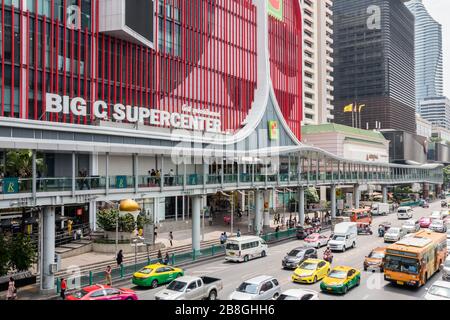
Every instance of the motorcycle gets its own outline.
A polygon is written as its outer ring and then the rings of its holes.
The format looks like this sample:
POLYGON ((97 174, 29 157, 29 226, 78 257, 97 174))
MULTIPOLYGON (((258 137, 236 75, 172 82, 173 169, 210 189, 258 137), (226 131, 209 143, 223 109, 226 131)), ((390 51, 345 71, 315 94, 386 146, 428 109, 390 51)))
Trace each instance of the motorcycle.
POLYGON ((323 260, 324 260, 330 263, 331 264, 332 264, 333 258, 333 257, 332 253, 326 254, 328 253, 324 253, 323 260))

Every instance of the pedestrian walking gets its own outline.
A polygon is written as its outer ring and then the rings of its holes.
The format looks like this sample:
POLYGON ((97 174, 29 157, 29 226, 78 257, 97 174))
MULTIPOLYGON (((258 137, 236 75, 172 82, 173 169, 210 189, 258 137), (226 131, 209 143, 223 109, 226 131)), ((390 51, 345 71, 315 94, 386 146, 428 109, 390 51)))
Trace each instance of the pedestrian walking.
POLYGON ((111 273, 112 275, 112 270, 111 266, 107 266, 106 270, 105 271, 106 284, 109 286, 113 285, 112 284, 112 278, 111 273))
POLYGON ((173 238, 173 233, 171 230, 169 234, 169 239, 171 247, 173 246, 173 242, 174 236, 173 238))
POLYGON ((117 255, 116 260, 118 268, 119 267, 122 265, 123 259, 123 250, 120 250, 117 255))
POLYGON ((7 297, 6 295, 7 300, 16 300, 17 298, 17 289, 15 286, 15 282, 13 278, 11 277, 10 277, 8 286, 7 295, 7 297))
POLYGON ((175 173, 173 169, 170 169, 169 174, 169 185, 172 186, 174 185, 174 179, 175 173))
POLYGON ((62 300, 65 300, 66 298, 65 291, 66 293, 67 287, 67 283, 65 279, 63 278, 61 279, 60 288, 60 295, 62 300))
POLYGON ((237 237, 241 237, 241 231, 239 228, 237 231, 237 237))
POLYGON ((223 245, 225 242, 225 237, 223 232, 220 236, 220 239, 219 237, 221 245, 223 245))

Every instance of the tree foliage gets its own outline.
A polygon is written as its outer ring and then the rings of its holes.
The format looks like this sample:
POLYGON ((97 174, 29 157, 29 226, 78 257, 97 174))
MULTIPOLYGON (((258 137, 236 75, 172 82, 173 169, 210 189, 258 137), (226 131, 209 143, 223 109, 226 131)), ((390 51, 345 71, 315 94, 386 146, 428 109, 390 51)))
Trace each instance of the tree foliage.
MULTIPOLYGON (((101 229, 105 231, 110 231, 108 232, 116 231, 116 222, 118 218, 118 226, 119 232, 130 232, 130 233, 134 231, 136 226, 133 215, 129 213, 124 215, 120 215, 118 210, 114 209, 104 209, 99 211, 97 215, 97 226, 101 229)), ((139 217, 138 219, 138 225, 139 223, 139 217)))
MULTIPOLYGON (((5 176, 23 178, 28 178, 32 177, 33 158, 31 150, 15 150, 7 152, 6 157, 5 172, 5 176)), ((36 166, 37 170, 44 174, 46 170, 43 157, 37 154, 36 161, 36 166)))
POLYGON ((10 239, 8 247, 9 255, 9 267, 20 272, 29 270, 29 269, 37 260, 36 246, 32 242, 29 236, 23 234, 19 234, 14 236, 10 239))
POLYGON ((1 232, 0 234, 0 276, 3 276, 7 274, 9 270, 9 255, 10 257, 7 240, 1 232))

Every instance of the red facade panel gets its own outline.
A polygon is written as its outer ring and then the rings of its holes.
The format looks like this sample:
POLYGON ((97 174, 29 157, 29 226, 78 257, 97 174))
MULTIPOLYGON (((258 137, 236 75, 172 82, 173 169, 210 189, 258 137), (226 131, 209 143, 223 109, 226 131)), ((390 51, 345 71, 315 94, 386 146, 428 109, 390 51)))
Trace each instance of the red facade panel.
MULTIPOLYGON (((9 59, 5 59, 5 45, 2 47, 1 66, 2 73, 1 94, 1 115, 39 120, 81 124, 92 124, 94 119, 93 110, 86 117, 45 113, 45 94, 49 92, 71 97, 80 96, 87 101, 102 100, 108 103, 108 115, 112 113, 112 105, 117 103, 181 113, 184 104, 200 109, 208 109, 222 114, 222 130, 233 132, 240 129, 249 112, 255 97, 257 81, 257 9, 251 0, 171 0, 155 1, 155 50, 99 33, 99 0, 92 0, 83 17, 90 17, 78 29, 68 26, 64 10, 56 10, 55 2, 51 0, 50 13, 36 12, 39 0, 34 0, 34 10, 26 11, 6 5, 2 2, 1 11, 2 44, 6 43, 5 34, 11 44, 11 53, 9 59), (22 64, 22 58, 14 58, 16 45, 23 37, 15 34, 14 19, 20 19, 19 32, 31 40, 20 53, 26 52, 26 65, 22 64), (20 104, 25 101, 26 105, 23 109, 15 102, 14 83, 21 83, 25 75, 26 85, 19 90, 28 92, 26 100, 19 97, 20 104), (5 14, 10 17, 13 32, 5 32, 5 14), (6 84, 6 68, 11 73, 6 84), (5 107, 5 96, 11 97, 5 107), (5 95, 5 90, 12 90, 9 95, 5 95)), ((301 106, 301 15, 297 0, 285 0, 284 21, 280 22, 270 16, 269 21, 271 73, 278 101, 289 126, 300 138, 301 106)), ((86 1, 76 0, 79 6, 86 6, 86 1)), ((66 7, 70 1, 62 0, 66 7)))
POLYGON ((283 21, 271 16, 269 18, 269 46, 271 69, 271 76, 277 100, 285 119, 291 129, 300 140, 301 136, 302 104, 302 15, 298 0, 283 0, 283 21))

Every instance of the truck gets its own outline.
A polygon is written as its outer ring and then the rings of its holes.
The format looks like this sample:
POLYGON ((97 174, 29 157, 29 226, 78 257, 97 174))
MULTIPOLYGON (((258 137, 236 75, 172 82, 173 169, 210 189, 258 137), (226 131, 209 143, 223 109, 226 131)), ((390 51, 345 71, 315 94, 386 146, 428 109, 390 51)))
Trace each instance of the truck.
POLYGON ((204 276, 200 277, 190 276, 184 276, 176 279, 169 283, 169 284, 166 288, 155 295, 155 300, 217 300, 218 292, 223 289, 223 283, 221 279, 204 276))
POLYGON ((357 223, 353 222, 343 222, 335 225, 333 233, 331 239, 328 244, 332 251, 340 251, 345 252, 349 248, 353 248, 356 246, 357 234, 357 223))
POLYGON ((389 214, 390 212, 390 205, 387 203, 374 203, 373 202, 371 211, 372 215, 376 216, 377 215, 381 216, 381 215, 385 216, 389 214))

